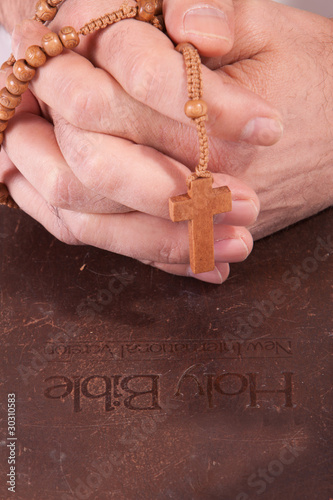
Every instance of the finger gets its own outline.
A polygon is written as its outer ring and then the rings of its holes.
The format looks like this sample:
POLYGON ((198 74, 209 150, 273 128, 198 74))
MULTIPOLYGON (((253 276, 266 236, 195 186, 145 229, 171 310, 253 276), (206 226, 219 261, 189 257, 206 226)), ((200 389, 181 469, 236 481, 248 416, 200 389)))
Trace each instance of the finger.
POLYGON ((223 263, 217 263, 213 271, 199 274, 194 274, 191 269, 190 266, 182 264, 168 264, 158 263, 147 261, 142 261, 142 263, 146 264, 171 274, 180 276, 191 277, 204 282, 215 284, 222 284, 228 278, 230 270, 230 265, 223 263))
MULTIPOLYGON (((102 52, 97 50, 95 56, 95 62, 113 75, 129 95, 158 111, 162 114, 182 123, 189 124, 184 112, 184 104, 188 99, 186 88, 187 77, 182 56, 171 48, 170 42, 158 32, 153 31, 150 36, 154 39, 152 44, 148 39, 148 35, 144 31, 151 27, 139 24, 136 28, 141 45, 135 49, 134 40, 125 53, 121 54, 121 48, 112 38, 111 30, 102 34, 106 49, 102 52), (180 78, 174 78, 175 73, 180 78)), ((208 115, 207 130, 210 135, 216 135, 226 140, 238 141, 243 140, 253 144, 272 145, 280 139, 282 134, 281 120, 278 112, 260 97, 244 88, 233 84, 232 80, 225 75, 218 75, 203 66, 202 71, 204 83, 204 97, 208 105, 208 115), (269 134, 261 134, 262 130, 268 130, 269 134)))
MULTIPOLYGON (((59 215, 76 239, 86 244, 96 246, 106 250, 135 258, 139 260, 146 260, 168 264, 184 264, 189 265, 189 249, 187 223, 173 223, 167 220, 137 212, 133 212, 125 214, 85 214, 60 210, 59 215)), ((214 227, 214 240, 215 260, 220 263, 239 262, 247 258, 252 249, 253 242, 250 234, 244 227, 227 226, 220 224, 214 227)))
MULTIPOLYGON (((134 144, 123 139, 90 132, 86 132, 65 123, 56 129, 57 140, 66 162, 75 175, 87 189, 96 192, 101 196, 138 211, 150 214, 158 217, 169 218, 168 198, 175 195, 182 194, 186 188, 186 179, 191 172, 185 166, 155 150, 144 146, 134 144)), ((253 190, 236 178, 223 174, 214 174, 215 186, 228 185, 232 193, 234 203, 232 212, 217 216, 217 222, 226 224, 243 225, 251 224, 258 214, 259 210, 259 201, 253 190)))
MULTIPOLYGON (((189 125, 189 121, 184 112, 184 105, 187 101, 187 77, 183 57, 173 47, 170 41, 160 32, 149 25, 137 22, 135 29, 128 33, 121 23, 112 30, 106 30, 100 35, 101 44, 97 46, 93 59, 94 63, 109 72, 120 83, 124 90, 136 100, 143 103, 178 122, 189 125), (130 42, 125 52, 121 41, 125 35, 130 42)), ((253 144, 272 145, 280 139, 282 134, 281 117, 276 109, 257 95, 238 85, 234 85, 232 81, 227 75, 221 76, 202 66, 204 86, 204 98, 208 106, 208 116, 207 129, 209 134, 233 141, 243 140, 253 144), (260 131, 269 129, 270 135, 264 136, 260 131), (248 126, 256 120, 256 128, 248 126)))
MULTIPOLYGON (((166 129, 173 131, 176 138, 177 134, 176 125, 171 119, 167 119, 154 110, 131 98, 113 78, 104 71, 94 67, 87 59, 71 51, 64 51, 60 58, 50 58, 30 83, 30 88, 40 100, 46 113, 54 119, 58 115, 78 127, 93 131, 107 133, 125 138, 152 146, 161 143, 160 139, 162 132, 166 129), (143 126, 143 122, 154 125, 153 127, 143 126), (44 104, 50 106, 48 110, 44 104), (138 117, 142 118, 139 123, 138 117)), ((13 34, 13 49, 17 58, 23 58, 29 45, 38 44, 44 34, 50 32, 46 27, 31 21, 26 21, 16 27, 13 34)))
POLYGON ((4 183, 8 188, 9 178, 14 175, 16 171, 16 169, 13 163, 8 156, 5 151, 3 147, 1 150, 0 157, 0 182, 4 183))
MULTIPOLYGON (((9 190, 11 195, 22 210, 39 222, 52 234, 59 240, 72 245, 78 245, 82 244, 70 231, 59 217, 57 211, 52 208, 39 193, 13 165, 7 155, 7 159, 13 167, 5 172, 1 172, 1 176, 5 176, 5 182, 9 190)), ((8 163, 6 167, 10 167, 8 163)), ((1 155, 6 154, 2 152, 1 155)))
POLYGON ((150 263, 166 271, 195 277, 204 281, 219 283, 227 277, 228 269, 227 262, 237 262, 246 258, 252 248, 252 238, 249 232, 243 228, 220 225, 215 227, 215 249, 216 267, 219 272, 214 271, 205 275, 194 275, 189 267, 189 258, 187 224, 182 223, 176 224, 144 214, 134 213, 110 215, 84 214, 63 210, 51 211, 45 201, 17 170, 14 175, 9 176, 7 180, 9 189, 14 198, 24 210, 43 225, 49 231, 60 240, 70 244, 87 244, 103 248, 109 251, 126 255, 150 263))
MULTIPOLYGON (((70 208, 74 210, 82 210, 92 212, 123 212, 129 210, 125 207, 121 207, 110 200, 103 199, 97 196, 95 192, 89 192, 79 181, 70 170, 63 158, 55 138, 53 126, 39 116, 39 107, 35 99, 29 91, 24 93, 21 104, 16 109, 15 115, 10 122, 5 134, 4 148, 14 164, 29 181, 44 197, 49 204, 57 207, 70 208)), ((6 78, 12 71, 8 69, 0 72, 0 86, 5 85, 6 78)))
MULTIPOLYGON (((22 115, 14 118, 6 134, 5 146, 13 161, 30 182, 44 197, 49 204, 57 207, 96 213, 124 212, 128 210, 124 202, 130 203, 131 208, 159 216, 168 217, 167 201, 168 197, 182 192, 185 188, 185 179, 190 173, 187 168, 155 151, 136 146, 126 141, 98 134, 88 134, 59 119, 56 130, 58 143, 54 138, 52 126, 42 118, 21 114, 31 107, 30 99, 27 98, 19 108, 17 113, 22 115), (43 176, 39 175, 42 168, 43 176), (39 152, 37 157, 35 151, 39 152)), ((215 174, 217 185, 229 185, 233 194, 234 204, 232 212, 218 217, 219 221, 227 224, 248 225, 254 222, 257 216, 259 207, 258 199, 253 191, 231 177, 215 174)))
POLYGON ((212 57, 222 56, 229 52, 233 45, 234 37, 234 13, 233 0, 207 0, 204 4, 197 0, 184 0, 180 2, 177 0, 164 0, 163 7, 166 27, 169 35, 173 40, 177 44, 181 42, 190 42, 198 49, 201 55, 212 57))
MULTIPOLYGON (((21 207, 24 211, 35 218, 39 215, 39 219, 48 230, 52 234, 62 241, 68 244, 82 244, 73 235, 63 222, 57 215, 57 211, 49 210, 45 203, 45 201, 39 194, 17 170, 9 159, 5 152, 1 152, 1 161, 0 180, 10 186, 11 191, 14 196, 19 198, 21 207)), ((156 263, 152 261, 142 260, 142 262, 174 275, 190 277, 209 283, 220 284, 226 280, 229 274, 229 265, 224 263, 217 263, 215 269, 211 272, 194 275, 188 264, 170 264, 156 263)))
POLYGON ((41 117, 28 113, 22 113, 13 119, 6 132, 4 146, 8 154, 15 165, 29 182, 43 197, 50 205, 67 209, 95 213, 107 213, 128 211, 128 209, 86 188, 73 173, 64 159, 55 138, 53 126, 41 117))
MULTIPOLYGON (((186 167, 154 150, 133 144, 122 139, 109 137, 104 134, 88 133, 75 128, 66 122, 58 123, 56 130, 58 143, 55 138, 52 125, 40 117, 26 113, 22 113, 8 128, 4 145, 13 162, 30 183, 37 189, 48 203, 54 207, 93 213, 121 213, 132 209, 168 218, 168 198, 185 190, 186 179, 190 172, 186 167), (60 153, 59 144, 62 149, 60 153)), ((259 201, 252 189, 233 177, 222 174, 215 174, 215 186, 228 185, 232 191, 233 201, 233 208, 232 212, 216 216, 216 223, 221 223, 247 226, 255 222, 259 211, 259 201)))
MULTIPOLYGON (((171 41, 150 25, 138 21, 130 20, 119 23, 108 30, 101 31, 92 56, 93 63, 113 75, 131 99, 121 97, 125 95, 110 77, 73 52, 66 52, 59 57, 48 61, 38 72, 38 77, 33 80, 31 87, 39 98, 62 115, 73 124, 90 130, 103 131, 114 117, 124 123, 131 112, 135 118, 141 117, 139 102, 178 122, 193 126, 184 113, 184 105, 188 99, 186 88, 186 77, 183 57, 174 50, 171 41), (175 74, 180 76, 174 79, 175 74)), ((204 96, 209 108, 209 117, 207 128, 209 133, 233 141, 243 140, 252 144, 271 145, 281 138, 282 130, 279 112, 260 97, 237 85, 232 85, 229 76, 221 77, 203 66, 203 76, 205 84, 204 96), (262 118, 253 129, 249 126, 257 117, 262 118), (270 135, 260 134, 262 129, 270 131, 270 135)), ((14 31, 14 53, 18 57, 22 54, 23 50, 31 41, 31 33, 28 44, 24 41, 29 27, 31 31, 45 29, 30 21, 24 23, 14 31)), ((157 122, 156 127, 162 126, 157 122)))
POLYGON ((17 169, 6 153, 3 148, 0 154, 0 181, 5 183, 11 195, 21 209, 25 212, 30 215, 36 220, 40 222, 47 228, 49 232, 56 236, 60 240, 70 244, 81 244, 70 232, 64 225, 54 209, 48 205, 42 196, 38 192, 17 169))
MULTIPOLYGON (((235 35, 234 44, 229 53, 222 56, 209 60, 208 66, 212 69, 251 59, 260 64, 262 60, 261 53, 268 53, 277 48, 276 45, 280 46, 284 46, 285 50, 290 50, 290 44, 294 42, 299 23, 300 12, 299 10, 277 2, 269 0, 254 2, 245 2, 241 0, 234 0, 235 35), (294 24, 294 30, 291 32, 292 38, 278 36, 274 36, 274 32, 280 33, 284 26, 286 16, 291 24, 294 24), (275 24, 268 28, 267 19, 275 19, 275 24)), ((301 16, 312 20, 313 15, 303 11, 301 16)), ((316 30, 316 20, 309 29, 316 30)), ((262 75, 268 79, 270 75, 262 75)), ((300 31, 299 36, 303 35, 300 31)))

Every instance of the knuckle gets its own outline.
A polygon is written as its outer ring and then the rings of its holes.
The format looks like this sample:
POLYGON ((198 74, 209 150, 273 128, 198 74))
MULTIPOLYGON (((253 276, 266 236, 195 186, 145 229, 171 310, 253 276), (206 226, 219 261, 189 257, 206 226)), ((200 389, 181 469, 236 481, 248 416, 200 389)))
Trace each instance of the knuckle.
POLYGON ((66 161, 72 167, 86 166, 87 163, 91 164, 94 157, 94 145, 90 134, 83 131, 62 120, 58 120, 55 125, 55 132, 56 138, 66 161))
POLYGON ((98 153, 98 148, 91 144, 83 147, 76 158, 75 172, 76 170, 78 177, 86 189, 107 197, 108 199, 112 199, 115 194, 120 195, 126 187, 125 179, 122 180, 121 172, 118 172, 116 167, 120 164, 110 151, 107 158, 107 159, 98 153))
MULTIPOLYGON (((99 153, 101 137, 97 134, 83 131, 69 124, 65 125, 61 124, 56 128, 56 136, 67 164, 76 176, 77 179, 88 189, 95 191, 106 186, 106 176, 103 175, 106 159, 99 153)), ((68 191, 72 198, 74 195, 74 189, 69 182, 63 189, 68 191)), ((108 175, 112 168, 113 161, 108 156, 108 175)), ((59 186, 66 184, 61 178, 55 183, 59 186)))
POLYGON ((72 144, 71 154, 68 160, 69 165, 73 168, 74 172, 88 189, 91 189, 96 183, 100 166, 100 160, 92 144, 88 139, 82 137, 77 139, 72 144))
POLYGON ((57 208, 63 208, 67 209, 70 208, 71 201, 69 181, 66 175, 62 172, 55 168, 49 176, 47 180, 47 185, 44 192, 44 196, 47 202, 51 205, 57 208))
POLYGON ((150 52, 148 60, 146 53, 138 48, 137 41, 130 26, 119 24, 112 33, 111 43, 108 56, 110 59, 116 54, 117 59, 121 59, 121 72, 118 76, 121 84, 132 97, 141 102, 146 102, 154 88, 157 90, 157 78, 160 72, 156 70, 156 65, 161 66, 161 61, 150 52), (128 46, 134 48, 124 53, 124 40, 128 40, 128 46))
POLYGON ((77 245, 81 244, 80 240, 79 240, 71 233, 69 229, 64 226, 61 222, 59 222, 56 234, 57 239, 63 243, 67 244, 68 245, 77 245))
POLYGON ((165 238, 160 241, 160 245, 158 249, 158 255, 155 261, 163 263, 174 264, 178 264, 186 261, 185 253, 181 245, 179 240, 170 238, 165 238))
POLYGON ((75 240, 76 241, 83 243, 85 242, 86 233, 84 224, 78 221, 70 224, 69 229, 71 235, 75 240))
POLYGON ((164 72, 158 71, 159 61, 151 59, 147 65, 147 58, 143 55, 138 56, 137 53, 131 64, 129 64, 128 89, 129 94, 138 101, 150 104, 155 101, 160 89, 164 86, 162 77, 164 72))
POLYGON ((50 232, 60 241, 66 244, 71 245, 78 245, 81 243, 73 234, 67 226, 64 221, 62 217, 61 210, 51 204, 47 204, 48 208, 54 217, 53 216, 52 226, 50 232))
POLYGON ((74 84, 69 90, 70 94, 69 99, 71 103, 67 111, 67 118, 69 122, 78 127, 87 128, 87 124, 91 123, 94 117, 94 121, 98 118, 100 107, 100 101, 98 98, 99 94, 98 90, 89 88, 83 82, 74 84))
POLYGON ((111 224, 107 229, 105 226, 101 215, 85 213, 72 213, 65 223, 71 234, 79 244, 87 244, 95 246, 117 253, 122 253, 119 243, 116 238, 111 224), (107 230, 107 238, 105 233, 107 230))
POLYGON ((82 160, 79 166, 80 172, 79 177, 86 189, 99 194, 105 196, 109 199, 113 199, 114 193, 118 193, 124 188, 120 180, 121 175, 115 175, 115 167, 118 163, 113 159, 111 154, 108 156, 107 161, 95 149, 85 156, 82 160))
POLYGON ((79 244, 84 244, 91 241, 91 238, 89 238, 91 229, 90 220, 90 214, 82 213, 72 213, 68 215, 70 216, 66 216, 64 224, 73 239, 79 244))

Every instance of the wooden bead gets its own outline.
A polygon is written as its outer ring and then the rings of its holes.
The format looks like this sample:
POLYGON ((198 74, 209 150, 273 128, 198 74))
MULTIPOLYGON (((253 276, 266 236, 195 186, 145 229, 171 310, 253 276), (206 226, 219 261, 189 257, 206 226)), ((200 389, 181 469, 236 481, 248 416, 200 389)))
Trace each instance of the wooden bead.
POLYGON ((155 16, 158 16, 162 14, 163 12, 162 8, 163 0, 155 0, 155 16))
MULTIPOLYGON (((10 208, 19 208, 18 206, 12 198, 9 193, 8 189, 5 184, 0 182, 0 205, 2 205, 6 206, 10 208)), ((1 144, 0 146, 0 151, 1 149, 1 144)))
POLYGON ((20 59, 14 64, 13 69, 14 76, 19 80, 23 82, 29 82, 35 76, 36 70, 27 64, 27 63, 24 59, 20 59))
POLYGON ((1 131, 0 133, 0 146, 3 142, 4 138, 4 135, 1 131))
POLYGON ((206 115, 208 109, 207 105, 205 101, 201 99, 197 100, 192 100, 188 101, 185 105, 185 114, 190 118, 198 118, 206 115))
POLYGON ((189 49, 195 49, 195 47, 191 44, 187 42, 183 42, 179 44, 175 47, 175 50, 181 53, 182 53, 184 49, 188 48, 189 49))
POLYGON ((48 4, 47 0, 39 0, 36 5, 35 9, 36 17, 40 20, 44 22, 51 21, 53 20, 57 12, 57 8, 52 6, 48 4))
POLYGON ((47 2, 50 6, 55 7, 60 4, 63 0, 47 0, 47 2))
POLYGON ((33 45, 28 48, 25 54, 25 59, 28 64, 34 68, 37 68, 41 66, 45 63, 47 59, 45 54, 41 48, 42 47, 36 46, 38 45, 33 45))
POLYGON ((53 57, 54 57, 62 53, 63 49, 63 46, 57 34, 53 32, 50 32, 43 36, 42 41, 42 47, 48 56, 53 57))
POLYGON ((0 121, 0 132, 2 132, 7 128, 8 124, 8 120, 5 121, 1 120, 0 121))
POLYGON ((7 121, 11 119, 14 115, 15 113, 15 109, 10 109, 5 107, 0 104, 0 120, 7 121))
POLYGON ((152 20, 155 15, 155 0, 139 0, 138 3, 138 12, 137 19, 141 20, 142 21, 149 22, 152 20))
POLYGON ((78 35, 76 31, 73 27, 68 26, 63 28, 62 28, 59 33, 59 37, 61 42, 65 48, 69 49, 73 49, 77 47, 79 45, 80 41, 79 35, 78 35))
POLYGON ((15 109, 21 102, 22 99, 21 96, 16 96, 12 94, 5 88, 3 88, 0 92, 0 104, 7 108, 11 109, 15 109))
POLYGON ((7 90, 12 94, 17 95, 22 95, 28 88, 28 82, 22 82, 15 77, 13 73, 12 73, 7 77, 6 86, 7 90))

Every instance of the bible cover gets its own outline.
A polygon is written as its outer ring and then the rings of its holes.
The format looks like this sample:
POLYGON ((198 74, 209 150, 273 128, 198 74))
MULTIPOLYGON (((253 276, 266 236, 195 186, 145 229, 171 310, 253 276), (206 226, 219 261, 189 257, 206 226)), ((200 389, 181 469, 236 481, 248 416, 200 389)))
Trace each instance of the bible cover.
POLYGON ((89 247, 69 247, 59 242, 23 213, 2 208, 0 214, 1 270, 1 416, 0 499, 29 499, 206 500, 329 500, 333 498, 332 480, 332 213, 331 209, 257 243, 247 262, 232 266, 231 276, 223 286, 209 285, 159 272, 129 259, 89 247))

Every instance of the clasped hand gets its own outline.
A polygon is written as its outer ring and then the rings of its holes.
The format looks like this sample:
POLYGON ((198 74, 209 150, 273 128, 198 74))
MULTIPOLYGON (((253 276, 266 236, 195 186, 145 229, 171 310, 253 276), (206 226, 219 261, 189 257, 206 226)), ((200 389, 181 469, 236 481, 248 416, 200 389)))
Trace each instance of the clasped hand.
MULTIPOLYGON (((134 20, 127 20, 84 40, 75 52, 69 52, 47 62, 31 85, 31 93, 26 96, 8 128, 1 158, 1 175, 20 207, 41 223, 59 239, 71 244, 88 244, 133 257, 171 273, 190 276, 187 223, 171 223, 168 214, 168 197, 184 193, 187 177, 196 165, 198 149, 196 132, 182 110, 187 99, 184 63, 170 39, 150 25, 134 20)), ((255 236, 262 236, 323 208, 332 200, 328 182, 332 156, 327 145, 331 130, 324 129, 328 119, 326 110, 318 108, 320 100, 318 88, 328 93, 328 86, 318 71, 318 61, 304 53, 301 36, 309 36, 309 27, 321 23, 321 38, 325 27, 328 37, 332 28, 329 20, 262 0, 219 2, 228 6, 226 17, 213 16, 216 1, 199 12, 194 1, 179 2, 165 0, 165 19, 168 30, 175 42, 190 41, 205 55, 203 71, 205 99, 208 104, 211 165, 216 185, 229 185, 233 195, 233 212, 217 216, 215 222, 216 271, 195 277, 218 284, 228 277, 229 263, 244 260, 252 250, 252 236, 247 225, 255 236), (314 184, 325 181, 327 193, 317 200, 318 193, 310 193, 305 175, 314 184), (306 132, 315 114, 319 130, 314 132, 313 149, 310 154, 306 132), (185 33, 180 20, 189 11, 192 16, 192 29, 185 33), (314 159, 320 148, 322 153, 321 180, 316 176, 314 159), (288 52, 291 36, 298 40, 291 62, 288 52), (211 33, 217 33, 212 37, 198 34, 203 21, 211 33), (306 190, 310 203, 305 210, 300 186, 306 190), (270 147, 282 137, 282 119, 289 134, 277 145, 270 147), (262 215, 258 220, 259 201, 256 191, 262 200, 262 215), (292 34, 284 18, 287 14, 294 29, 292 34), (307 108, 299 104, 307 92, 307 108), (233 37, 233 16, 235 16, 235 44, 233 37), (308 79, 301 81, 306 71, 308 79)), ((55 31, 66 25, 82 25, 88 20, 111 10, 109 0, 83 4, 74 0, 64 4, 50 28, 55 31)), ((38 43, 46 28, 26 21, 14 30, 13 48, 16 58, 23 57, 27 46, 38 43)))

